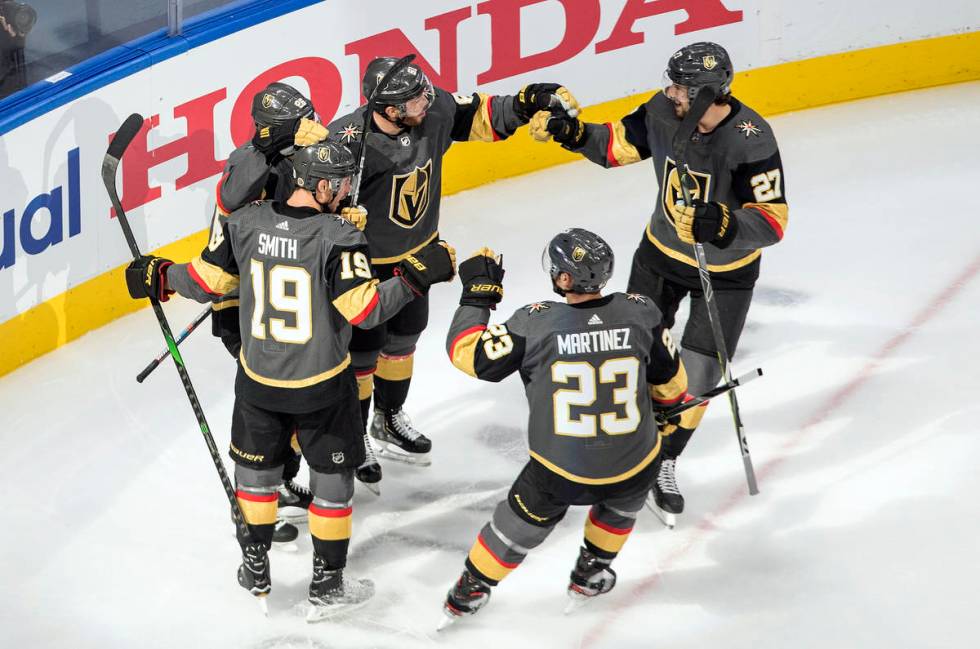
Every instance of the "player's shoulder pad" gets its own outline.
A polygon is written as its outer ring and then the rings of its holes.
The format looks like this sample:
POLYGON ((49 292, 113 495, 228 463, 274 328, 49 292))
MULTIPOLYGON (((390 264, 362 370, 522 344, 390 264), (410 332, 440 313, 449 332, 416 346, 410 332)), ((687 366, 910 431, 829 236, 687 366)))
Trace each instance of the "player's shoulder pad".
POLYGON ((527 304, 517 310, 515 314, 520 313, 524 314, 527 318, 540 317, 548 314, 551 309, 557 304, 555 301, 545 300, 527 304))
POLYGON ((347 248, 367 245, 367 239, 363 233, 347 220, 338 215, 325 213, 317 217, 325 220, 322 232, 323 236, 336 246, 342 248, 347 248))
POLYGON ((348 145, 356 141, 360 141, 363 134, 364 114, 368 106, 363 105, 351 112, 336 118, 327 125, 328 134, 327 139, 331 141, 339 142, 348 145))
POLYGON ((772 155, 777 149, 776 140, 770 125, 764 118, 755 111, 743 103, 737 114, 722 127, 728 131, 727 140, 742 151, 742 155, 748 160, 764 159, 772 155))
POLYGON ((628 308, 636 309, 637 311, 655 313, 658 319, 662 315, 660 310, 651 297, 637 293, 626 293, 618 292, 614 294, 619 302, 623 303, 628 308))

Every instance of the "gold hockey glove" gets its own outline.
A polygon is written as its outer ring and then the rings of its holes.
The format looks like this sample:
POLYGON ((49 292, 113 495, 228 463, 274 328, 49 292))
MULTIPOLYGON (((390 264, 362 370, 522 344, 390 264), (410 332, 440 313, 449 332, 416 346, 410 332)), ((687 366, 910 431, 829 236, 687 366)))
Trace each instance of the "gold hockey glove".
POLYGON ((463 285, 463 290, 459 304, 494 309, 503 297, 502 280, 505 272, 502 265, 502 257, 496 258, 495 253, 490 248, 484 247, 477 251, 459 266, 460 279, 463 285))
POLYGON ((301 118, 296 129, 294 136, 294 144, 298 147, 303 147, 318 143, 327 138, 328 134, 328 129, 321 124, 313 120, 306 118, 301 118))
POLYGON ((340 216, 356 227, 360 231, 365 230, 368 214, 367 209, 361 205, 354 207, 345 207, 340 212, 340 216))
POLYGON ((568 114, 574 117, 578 114, 580 107, 576 98, 563 86, 553 83, 536 83, 525 85, 514 98, 514 110, 523 121, 528 122, 534 114, 542 110, 550 110, 556 113, 568 114))
POLYGON ((713 202, 706 203, 696 199, 691 206, 678 206, 675 226, 678 236, 683 242, 691 244, 709 242, 720 248, 726 248, 734 238, 737 231, 737 221, 731 214, 727 206, 721 203, 713 202))

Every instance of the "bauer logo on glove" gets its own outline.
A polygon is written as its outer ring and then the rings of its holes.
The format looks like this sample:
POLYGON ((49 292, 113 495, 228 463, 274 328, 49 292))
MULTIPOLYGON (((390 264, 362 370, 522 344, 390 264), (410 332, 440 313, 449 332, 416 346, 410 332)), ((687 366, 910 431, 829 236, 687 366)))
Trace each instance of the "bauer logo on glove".
POLYGON ((463 292, 460 299, 460 305, 474 306, 494 309, 503 297, 502 281, 504 274, 502 263, 502 257, 497 257, 490 248, 484 247, 477 251, 468 259, 461 264, 459 270, 460 277, 463 284, 463 292))

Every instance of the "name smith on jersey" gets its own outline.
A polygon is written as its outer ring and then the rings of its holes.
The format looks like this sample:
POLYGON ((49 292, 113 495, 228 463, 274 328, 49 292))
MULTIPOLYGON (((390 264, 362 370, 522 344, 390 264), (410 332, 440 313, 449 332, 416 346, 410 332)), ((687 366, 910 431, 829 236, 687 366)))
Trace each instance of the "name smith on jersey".
POLYGON ((268 233, 260 233, 258 237, 258 250, 259 254, 294 259, 298 259, 298 242, 296 239, 267 234, 268 233))

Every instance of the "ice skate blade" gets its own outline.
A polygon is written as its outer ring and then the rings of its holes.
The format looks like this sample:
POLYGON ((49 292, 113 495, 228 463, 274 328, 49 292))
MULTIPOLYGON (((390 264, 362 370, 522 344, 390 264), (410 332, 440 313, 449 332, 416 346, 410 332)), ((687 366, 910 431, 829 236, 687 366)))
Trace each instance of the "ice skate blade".
POLYGON ((311 601, 307 610, 306 619, 307 623, 314 623, 331 618, 343 616, 364 607, 368 603, 375 593, 374 583, 367 579, 361 579, 351 584, 356 590, 349 590, 344 600, 333 604, 316 604, 311 601))
POLYGON ((328 605, 327 606, 310 603, 309 604, 306 616, 306 622, 311 624, 348 614, 362 608, 370 601, 366 599, 359 602, 346 604, 328 605))
POLYGON ((665 511, 658 506, 657 505, 652 495, 648 495, 645 505, 668 529, 673 530, 676 524, 676 514, 665 511))
POLYGON ((285 505, 277 509, 277 519, 295 525, 308 523, 308 510, 304 508, 291 505, 285 505))
POLYGON ((269 618, 269 611, 267 598, 267 594, 261 594, 256 597, 259 608, 262 613, 264 617, 269 618))
POLYGON ((380 485, 380 481, 375 483, 360 482, 363 486, 375 495, 380 497, 381 493, 380 485))
POLYGON ((442 618, 437 625, 436 630, 438 633, 453 625, 460 617, 451 613, 443 607, 443 614, 442 618))
POLYGON ((380 458, 422 467, 426 467, 431 465, 431 460, 428 453, 424 454, 411 454, 406 452, 396 445, 380 440, 374 440, 378 446, 377 455, 380 458))

